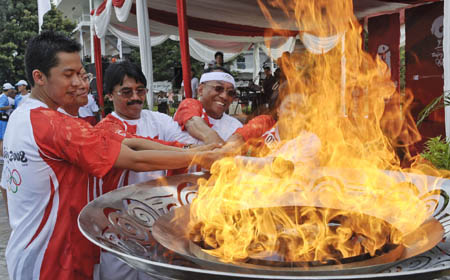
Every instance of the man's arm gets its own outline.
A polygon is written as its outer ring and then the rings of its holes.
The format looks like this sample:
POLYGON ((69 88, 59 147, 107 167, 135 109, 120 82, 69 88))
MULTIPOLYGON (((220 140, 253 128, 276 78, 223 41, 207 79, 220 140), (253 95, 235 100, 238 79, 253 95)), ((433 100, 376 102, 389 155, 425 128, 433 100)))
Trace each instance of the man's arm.
POLYGON ((12 105, 7 105, 9 106, 0 107, 0 110, 3 111, 4 110, 8 110, 12 108, 12 105))
MULTIPOLYGON (((181 152, 185 152, 188 151, 184 148, 175 146, 171 146, 166 144, 162 144, 157 142, 153 138, 152 140, 141 138, 125 138, 122 142, 122 144, 127 146, 132 149, 136 151, 149 150, 172 151, 181 152)), ((192 147, 191 151, 194 152, 206 151, 221 147, 220 145, 214 143, 212 144, 192 147)), ((185 145, 186 148, 190 148, 190 145, 185 145)), ((169 143, 179 143, 177 142, 166 142, 169 143)))
POLYGON ((242 148, 245 143, 245 140, 243 136, 237 133, 235 133, 230 137, 222 148, 221 147, 221 152, 222 152, 230 156, 236 155, 240 155, 241 153, 242 148))
POLYGON ((182 152, 183 150, 184 149, 178 147, 161 144, 152 140, 150 140, 142 138, 125 138, 121 144, 125 145, 130 148, 137 151, 144 150, 152 150, 171 151, 175 151, 182 152))
POLYGON ((215 143, 224 143, 224 142, 217 133, 211 127, 212 125, 207 122, 203 117, 207 118, 203 111, 203 107, 200 101, 189 98, 183 100, 180 104, 176 113, 174 119, 180 126, 182 130, 186 130, 191 136, 201 141, 206 144, 215 143))
POLYGON ((189 134, 193 137, 200 140, 201 141, 206 144, 216 143, 220 144, 224 143, 223 139, 219 136, 217 132, 210 127, 208 125, 204 120, 203 118, 196 116, 194 116, 186 122, 185 127, 189 134))
POLYGON ((223 156, 223 154, 218 152, 202 152, 198 153, 190 152, 160 151, 156 150, 135 151, 122 143, 118 158, 114 163, 114 167, 132 170, 138 172, 158 170, 183 168, 188 166, 191 164, 198 164, 205 168, 209 168, 215 160, 217 160, 223 156))

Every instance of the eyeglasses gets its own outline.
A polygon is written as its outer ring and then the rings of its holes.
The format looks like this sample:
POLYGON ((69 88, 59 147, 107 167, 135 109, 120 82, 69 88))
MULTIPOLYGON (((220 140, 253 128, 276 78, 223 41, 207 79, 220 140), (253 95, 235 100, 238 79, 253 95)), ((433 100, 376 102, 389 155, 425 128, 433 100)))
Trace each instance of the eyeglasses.
POLYGON ((148 91, 148 89, 146 88, 138 88, 135 90, 134 90, 130 88, 123 88, 117 92, 118 94, 119 95, 124 97, 125 98, 130 98, 133 94, 133 92, 137 92, 135 93, 140 97, 142 97, 146 95, 148 91))
MULTIPOLYGON (((211 87, 218 93, 221 94, 225 91, 225 87, 220 85, 216 85, 204 84, 211 87)), ((230 89, 226 91, 226 92, 228 96, 232 97, 236 96, 236 91, 234 89, 230 89)))
POLYGON ((89 76, 87 75, 83 75, 82 74, 81 79, 85 82, 91 83, 89 82, 91 81, 89 76))

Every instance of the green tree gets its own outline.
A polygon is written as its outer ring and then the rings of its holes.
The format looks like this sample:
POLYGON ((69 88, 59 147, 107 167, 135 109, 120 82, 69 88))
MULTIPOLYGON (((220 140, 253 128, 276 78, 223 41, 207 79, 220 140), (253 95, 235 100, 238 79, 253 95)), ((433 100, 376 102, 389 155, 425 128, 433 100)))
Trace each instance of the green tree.
MULTIPOLYGON (((174 70, 177 66, 181 68, 181 59, 179 43, 178 41, 166 40, 165 42, 157 46, 152 47, 152 56, 154 79, 156 81, 162 81, 164 80, 173 81, 174 77, 174 70)), ((197 77, 200 77, 200 75, 203 71, 203 63, 196 60, 191 57, 191 66, 196 74, 197 77)), ((130 55, 129 60, 136 64, 140 65, 140 59, 139 48, 132 48, 132 51, 130 55)))
POLYGON ((59 10, 52 4, 52 6, 51 10, 46 13, 44 17, 44 21, 42 26, 42 30, 44 31, 48 30, 52 30, 60 32, 64 34, 69 37, 71 37, 74 33, 74 29, 76 28, 77 24, 74 22, 64 17, 63 13, 59 10))
MULTIPOLYGON (((37 4, 37 0, 0 0, 0 7, 0 35, 0 82, 3 83, 7 81, 13 83, 20 79, 25 79, 24 64, 24 57, 27 41, 38 33, 38 25, 37 4)), ((70 35, 76 25, 66 19, 63 19, 61 12, 52 5, 52 9, 44 16, 43 30, 55 30, 70 35)))

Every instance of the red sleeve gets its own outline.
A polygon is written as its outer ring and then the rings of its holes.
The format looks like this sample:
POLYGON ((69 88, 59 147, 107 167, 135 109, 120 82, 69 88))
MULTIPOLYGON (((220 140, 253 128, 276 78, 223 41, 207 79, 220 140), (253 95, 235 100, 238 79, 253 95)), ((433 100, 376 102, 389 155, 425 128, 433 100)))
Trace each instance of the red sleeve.
POLYGON ((93 128, 90 124, 78 120, 67 116, 56 111, 48 109, 39 108, 30 111, 30 116, 35 140, 44 156, 56 159, 63 159, 77 166, 86 172, 95 176, 100 177, 104 176, 113 166, 119 155, 123 138, 121 135, 113 135, 109 132, 93 128))
POLYGON ((184 147, 184 144, 176 141, 166 141, 149 137, 144 137, 136 135, 136 129, 134 129, 130 126, 126 127, 124 123, 111 115, 109 115, 98 123, 95 128, 103 130, 108 131, 113 134, 122 135, 126 138, 138 138, 145 139, 157 142, 161 144, 178 147, 184 147))
POLYGON ((240 134, 244 139, 246 141, 253 138, 258 138, 262 136, 265 132, 269 130, 274 126, 276 122, 271 115, 261 115, 256 117, 251 120, 245 125, 243 127, 239 128, 235 131, 235 134, 240 134))
POLYGON ((185 130, 185 125, 188 120, 195 116, 202 117, 209 126, 212 127, 212 125, 210 124, 206 114, 203 111, 203 107, 200 101, 190 98, 185 98, 180 104, 174 117, 174 119, 180 126, 182 130, 185 130))
POLYGON ((161 144, 171 146, 183 148, 185 145, 186 144, 175 141, 166 141, 158 139, 148 137, 144 137, 136 136, 134 137, 148 139, 161 144))

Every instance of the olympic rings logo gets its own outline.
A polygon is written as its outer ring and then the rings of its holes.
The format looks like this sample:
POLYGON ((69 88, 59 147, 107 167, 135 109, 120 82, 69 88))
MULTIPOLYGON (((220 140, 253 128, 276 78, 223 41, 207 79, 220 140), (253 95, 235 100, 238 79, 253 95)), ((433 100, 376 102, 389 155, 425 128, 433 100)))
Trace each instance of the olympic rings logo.
POLYGON ((8 183, 8 188, 12 193, 16 193, 18 191, 18 187, 21 185, 22 181, 21 175, 20 174, 17 169, 13 169, 11 172, 9 168, 7 171, 9 178, 7 179, 8 183))

